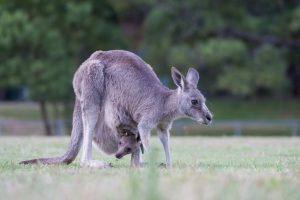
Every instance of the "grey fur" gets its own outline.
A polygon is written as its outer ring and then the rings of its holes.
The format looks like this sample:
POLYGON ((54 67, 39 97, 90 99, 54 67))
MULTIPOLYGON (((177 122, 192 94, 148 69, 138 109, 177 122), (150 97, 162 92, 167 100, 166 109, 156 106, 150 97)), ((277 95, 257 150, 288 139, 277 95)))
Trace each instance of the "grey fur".
MULTIPOLYGON (((76 102, 79 102, 81 110, 83 129, 74 131, 74 127, 79 126, 74 122, 71 141, 80 141, 83 133, 83 148, 81 162, 82 166, 99 167, 105 167, 109 165, 101 161, 92 160, 92 140, 105 152, 110 154, 117 151, 117 144, 120 139, 117 128, 124 125, 136 128, 140 135, 141 141, 146 151, 149 150, 149 141, 151 129, 156 128, 161 141, 164 147, 167 166, 171 167, 171 160, 169 146, 169 131, 174 120, 180 117, 189 117, 201 123, 207 124, 211 123, 212 115, 205 104, 205 99, 197 87, 199 76, 198 72, 190 67, 186 79, 174 66, 172 69, 172 77, 175 84, 179 87, 175 90, 171 90, 163 85, 162 85, 152 68, 139 57, 131 52, 119 50, 114 50, 110 51, 97 51, 90 56, 79 68, 74 76, 73 85, 76 97, 76 102), (192 105, 191 100, 197 100, 197 105, 192 105)), ((71 143, 67 152, 73 152, 73 156, 79 152, 73 150, 79 148, 79 143, 71 143), (75 148, 73 144, 77 145, 75 148)), ((133 165, 139 166, 140 153, 132 154, 133 165)), ((61 157, 64 163, 64 157, 61 157)))

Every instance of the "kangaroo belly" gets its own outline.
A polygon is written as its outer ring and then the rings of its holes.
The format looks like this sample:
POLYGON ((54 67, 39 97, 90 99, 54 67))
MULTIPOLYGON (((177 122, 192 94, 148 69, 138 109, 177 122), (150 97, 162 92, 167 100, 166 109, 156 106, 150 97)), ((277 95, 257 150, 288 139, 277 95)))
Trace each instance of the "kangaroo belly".
POLYGON ((99 121, 97 127, 95 134, 93 139, 95 144, 103 151, 108 154, 112 154, 117 152, 118 148, 118 144, 120 137, 118 132, 120 128, 125 127, 130 127, 128 128, 131 132, 136 133, 137 131, 137 125, 132 119, 129 115, 124 108, 117 103, 116 99, 112 98, 115 96, 106 96, 105 102, 101 112, 100 113, 99 121))
POLYGON ((104 123, 100 123, 97 129, 93 138, 93 142, 96 144, 99 149, 108 154, 112 154, 117 152, 118 144, 118 136, 104 123))

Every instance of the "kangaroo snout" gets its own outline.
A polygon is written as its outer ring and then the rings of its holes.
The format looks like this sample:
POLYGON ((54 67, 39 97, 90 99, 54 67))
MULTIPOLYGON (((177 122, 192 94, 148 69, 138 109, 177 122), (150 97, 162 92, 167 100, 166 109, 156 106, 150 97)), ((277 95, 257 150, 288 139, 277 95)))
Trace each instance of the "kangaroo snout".
MULTIPOLYGON (((124 156, 133 152, 133 149, 131 147, 127 147, 119 146, 119 148, 116 154, 115 155, 116 158, 119 159, 120 159, 124 156)), ((124 143, 121 145, 125 145, 132 146, 132 144, 124 143)))
POLYGON ((118 159, 120 159, 124 156, 122 154, 118 154, 118 153, 114 156, 118 159))
POLYGON ((213 117, 211 113, 206 113, 204 117, 204 123, 207 125, 211 123, 213 118, 213 117))

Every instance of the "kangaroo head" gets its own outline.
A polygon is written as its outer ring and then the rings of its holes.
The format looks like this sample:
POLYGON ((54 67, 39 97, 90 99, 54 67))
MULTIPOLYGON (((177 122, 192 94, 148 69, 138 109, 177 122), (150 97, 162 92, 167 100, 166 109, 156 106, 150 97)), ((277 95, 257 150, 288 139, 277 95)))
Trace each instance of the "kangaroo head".
POLYGON ((197 88, 197 85, 199 80, 199 76, 198 72, 194 69, 190 67, 187 74, 185 78, 175 67, 172 67, 171 71, 172 73, 172 77, 174 82, 178 87, 178 93, 179 109, 180 113, 187 117, 192 118, 192 119, 204 124, 210 124, 212 120, 212 115, 205 103, 206 99, 205 98, 202 94, 197 88))
POLYGON ((118 144, 118 149, 115 156, 119 159, 126 155, 134 152, 139 151, 140 145, 141 145, 141 141, 140 141, 139 137, 136 136, 138 135, 131 133, 129 133, 125 135, 122 135, 118 144))

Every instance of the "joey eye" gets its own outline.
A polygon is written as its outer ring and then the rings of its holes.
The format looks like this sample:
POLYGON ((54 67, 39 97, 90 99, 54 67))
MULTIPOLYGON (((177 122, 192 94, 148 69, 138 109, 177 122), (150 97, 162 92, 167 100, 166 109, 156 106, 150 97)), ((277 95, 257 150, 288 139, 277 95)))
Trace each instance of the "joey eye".
POLYGON ((191 99, 191 104, 193 105, 197 105, 198 104, 198 100, 197 99, 193 99, 192 101, 191 99))
POLYGON ((120 145, 123 143, 121 142, 117 143, 120 145))

